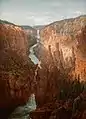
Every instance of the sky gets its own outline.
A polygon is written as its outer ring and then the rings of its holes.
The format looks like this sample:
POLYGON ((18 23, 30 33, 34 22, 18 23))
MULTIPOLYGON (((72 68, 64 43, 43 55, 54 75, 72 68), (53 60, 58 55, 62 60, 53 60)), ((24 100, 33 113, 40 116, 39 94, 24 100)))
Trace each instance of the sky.
POLYGON ((41 25, 48 24, 52 22, 61 20, 62 19, 70 18, 75 17, 86 14, 86 8, 85 10, 86 4, 86 0, 0 0, 0 19, 6 20, 10 22, 14 23, 18 25, 28 25, 32 26, 37 25, 41 25))

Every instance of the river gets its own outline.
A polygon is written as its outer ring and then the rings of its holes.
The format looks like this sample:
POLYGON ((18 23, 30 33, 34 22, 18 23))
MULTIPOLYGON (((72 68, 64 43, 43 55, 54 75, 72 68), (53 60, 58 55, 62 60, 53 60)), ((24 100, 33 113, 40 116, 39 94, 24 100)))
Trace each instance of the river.
POLYGON ((40 33, 38 29, 37 32, 37 37, 36 35, 37 39, 37 43, 33 45, 30 49, 30 52, 29 57, 34 64, 38 64, 39 63, 39 59, 35 56, 34 49, 39 43, 40 41, 39 42, 40 37, 40 33))
POLYGON ((36 109, 35 95, 33 94, 32 93, 31 97, 30 97, 25 105, 17 107, 13 112, 8 119, 32 119, 29 117, 29 113, 34 110, 36 109))

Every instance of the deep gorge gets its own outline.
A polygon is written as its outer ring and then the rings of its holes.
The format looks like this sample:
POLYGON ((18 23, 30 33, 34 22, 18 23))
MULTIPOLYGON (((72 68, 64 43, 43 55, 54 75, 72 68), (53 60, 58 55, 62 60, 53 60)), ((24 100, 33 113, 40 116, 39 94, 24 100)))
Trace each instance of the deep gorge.
MULTIPOLYGON (((30 96, 33 94, 35 95, 36 106, 37 109, 31 113, 32 118, 35 119, 41 118, 35 116, 40 116, 40 115, 43 110, 44 117, 48 119, 56 107, 54 106, 57 105, 59 109, 59 104, 62 108, 63 103, 60 105, 60 101, 67 102, 70 98, 72 102, 73 100, 83 92, 83 89, 86 85, 86 61, 85 57, 86 43, 86 16, 81 16, 76 18, 67 20, 58 21, 49 25, 45 26, 39 31, 35 29, 31 28, 27 28, 26 26, 19 26, 12 24, 5 23, 1 20, 0 27, 0 57, 1 55, 0 62, 0 90, 1 94, 0 103, 0 109, 4 111, 5 110, 9 110, 9 113, 18 107, 27 105, 30 96), (49 113, 48 117, 46 117, 45 111, 47 114, 49 113), (35 63, 34 59, 36 59, 35 63), (2 92, 3 89, 3 94, 2 92)), ((2 113, 2 118, 4 119, 8 118, 8 114, 6 118, 2 113)))

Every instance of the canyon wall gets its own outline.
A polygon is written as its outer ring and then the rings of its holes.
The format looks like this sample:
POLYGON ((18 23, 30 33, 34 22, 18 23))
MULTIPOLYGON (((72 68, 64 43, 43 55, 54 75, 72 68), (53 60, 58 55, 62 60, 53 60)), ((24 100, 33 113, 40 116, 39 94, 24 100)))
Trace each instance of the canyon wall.
POLYGON ((31 81, 33 78, 33 72, 31 68, 32 64, 28 57, 29 53, 28 52, 29 46, 28 42, 29 43, 27 36, 25 32, 22 28, 17 26, 13 24, 5 23, 1 21, 0 24, 0 108, 9 108, 14 107, 21 104, 25 103, 28 99, 30 95, 31 91, 31 81), (32 78, 31 76, 32 74, 32 78))
POLYGON ((49 25, 44 27, 40 32, 40 43, 35 49, 36 55, 39 59, 41 62, 41 69, 38 68, 37 73, 36 79, 37 87, 35 88, 35 92, 37 104, 39 106, 44 104, 50 102, 54 101, 54 99, 58 99, 59 95, 60 95, 60 91, 62 91, 66 90, 68 94, 69 93, 72 91, 69 92, 70 88, 72 84, 70 83, 74 80, 79 79, 79 76, 81 81, 86 81, 86 16, 80 16, 80 17, 58 21, 49 25))
POLYGON ((0 50, 4 50, 2 49, 6 50, 10 49, 14 51, 19 55, 22 56, 22 57, 27 59, 28 45, 27 36, 23 30, 22 29, 22 28, 15 25, 4 24, 0 24, 0 40, 1 38, 0 43, 0 50))
MULTIPOLYGON (((86 16, 85 15, 75 18, 67 19, 55 22, 47 26, 40 31, 41 41, 44 46, 49 53, 49 44, 51 48, 51 52, 54 59, 55 61, 55 53, 57 50, 58 49, 61 53, 62 51, 63 59, 64 57, 65 68, 69 66, 70 68, 71 60, 72 58, 72 63, 71 67, 74 67, 74 71, 73 73, 77 74, 75 75, 80 75, 82 80, 86 80, 86 76, 84 76, 86 73, 86 16)), ((58 55, 57 58, 59 59, 58 55)), ((57 52, 56 55, 58 54, 57 52)), ((62 58, 61 59, 62 61, 62 58)))

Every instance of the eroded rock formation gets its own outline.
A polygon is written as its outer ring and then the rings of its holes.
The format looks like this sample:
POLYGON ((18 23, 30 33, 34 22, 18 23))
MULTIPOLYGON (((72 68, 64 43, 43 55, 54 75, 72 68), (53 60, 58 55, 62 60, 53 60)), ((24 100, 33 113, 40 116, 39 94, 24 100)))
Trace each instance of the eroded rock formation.
POLYGON ((1 22, 0 25, 0 108, 11 108, 21 104, 25 103, 29 96, 30 96, 31 92, 31 84, 34 74, 32 73, 34 73, 30 66, 33 66, 30 61, 28 57, 28 41, 27 36, 23 29, 22 28, 17 26, 13 24, 10 24, 1 22))
MULTIPOLYGON (((59 51, 63 53, 63 55, 64 61, 66 65, 64 66, 71 67, 69 66, 75 67, 75 68, 74 72, 78 75, 79 73, 81 76, 82 80, 86 80, 86 76, 85 75, 84 77, 85 73, 80 73, 86 70, 86 16, 80 16, 80 17, 58 21, 49 25, 42 29, 40 33, 41 39, 42 42, 47 51, 49 51, 49 45, 51 45, 51 49, 52 55, 54 58, 55 60, 55 52, 56 52, 58 48, 59 50, 59 51), (73 64, 71 65, 71 58, 73 62, 72 62, 73 64), (59 43, 59 46, 55 45, 58 43, 59 43), (74 63, 73 59, 74 61, 75 59, 75 65, 74 63)), ((58 56, 57 58, 59 58, 58 56)), ((62 58, 61 59, 62 61, 62 58)))

